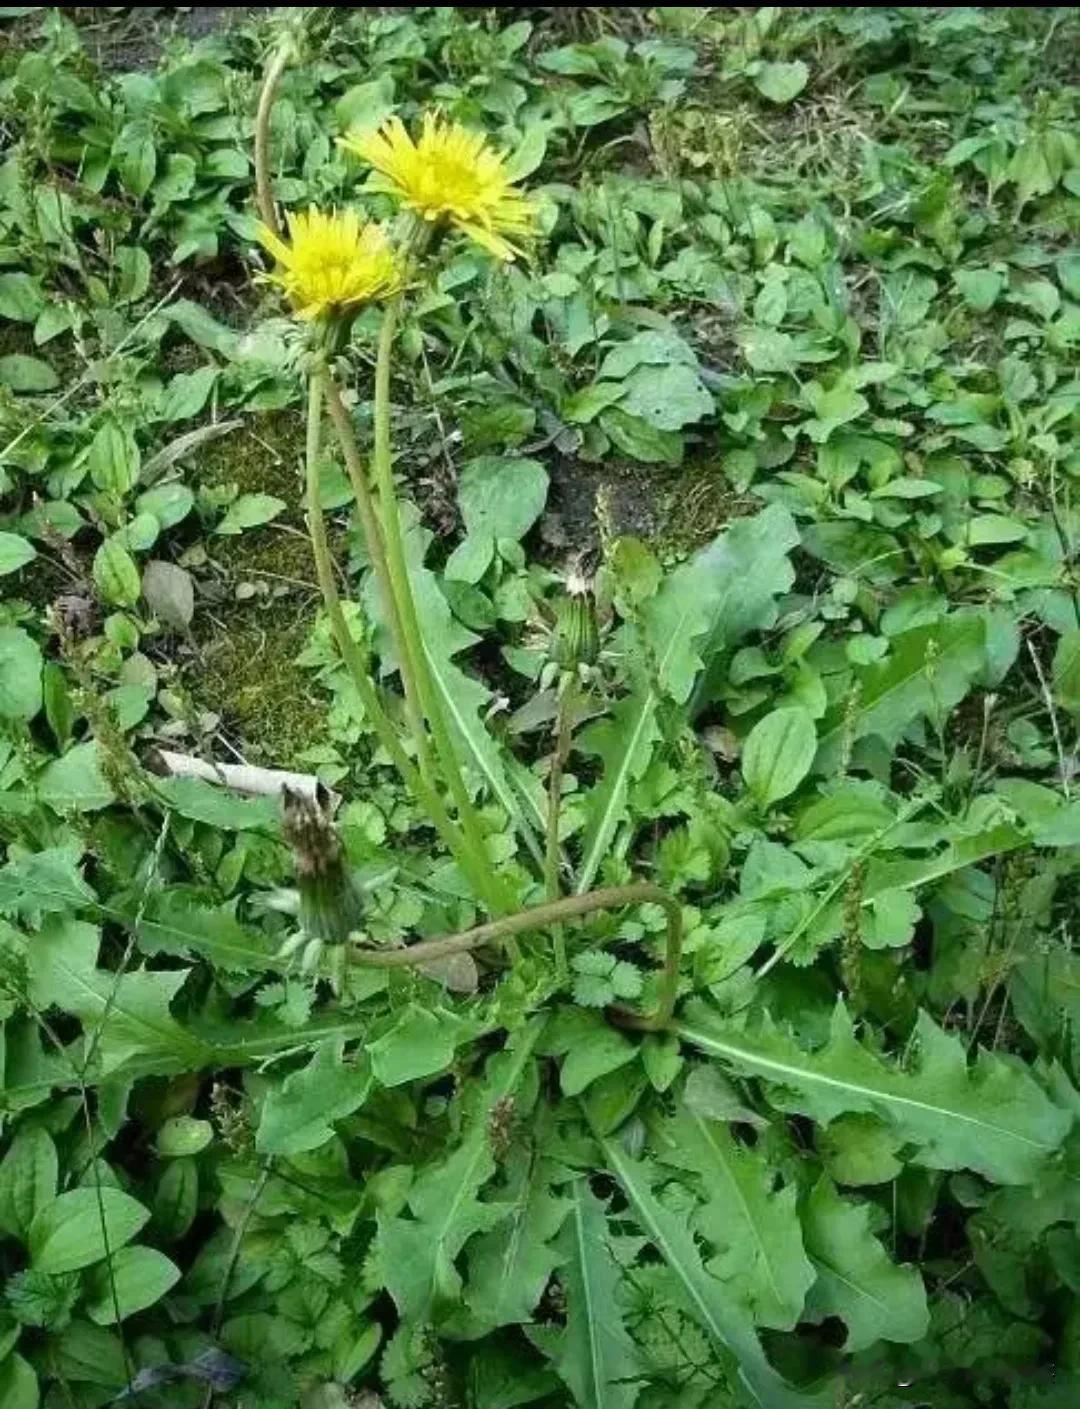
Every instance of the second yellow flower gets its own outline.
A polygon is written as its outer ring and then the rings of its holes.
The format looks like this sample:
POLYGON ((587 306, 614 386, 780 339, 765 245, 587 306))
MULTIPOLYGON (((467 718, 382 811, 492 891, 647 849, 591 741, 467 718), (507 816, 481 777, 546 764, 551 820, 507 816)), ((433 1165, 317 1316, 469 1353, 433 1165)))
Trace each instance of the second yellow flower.
POLYGON ((429 112, 424 115, 420 139, 415 143, 399 118, 393 116, 376 131, 339 139, 343 147, 369 163, 378 174, 368 185, 395 196, 428 223, 447 221, 500 259, 511 261, 520 252, 506 237, 519 240, 533 233, 536 207, 512 184, 505 157, 490 146, 484 136, 429 112))

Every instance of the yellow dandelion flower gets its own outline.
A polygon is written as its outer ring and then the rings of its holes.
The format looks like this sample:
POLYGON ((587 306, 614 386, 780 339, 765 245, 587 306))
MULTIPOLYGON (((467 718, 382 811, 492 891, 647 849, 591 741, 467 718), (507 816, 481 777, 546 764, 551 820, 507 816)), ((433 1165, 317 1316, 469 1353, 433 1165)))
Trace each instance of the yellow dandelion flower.
POLYGON ((266 278, 284 291, 298 317, 307 320, 342 311, 395 292, 402 285, 397 259, 382 226, 363 220, 355 210, 323 212, 314 207, 288 216, 289 240, 282 239, 262 224, 257 237, 276 261, 277 269, 266 278))
POLYGON ((343 147, 368 162, 377 173, 369 185, 393 195, 428 222, 447 221, 500 259, 511 261, 519 251, 504 236, 520 239, 529 235, 535 224, 535 206, 512 185, 505 158, 489 145, 484 135, 443 120, 437 113, 425 113, 419 141, 414 143, 401 120, 394 116, 375 131, 338 140, 343 147))

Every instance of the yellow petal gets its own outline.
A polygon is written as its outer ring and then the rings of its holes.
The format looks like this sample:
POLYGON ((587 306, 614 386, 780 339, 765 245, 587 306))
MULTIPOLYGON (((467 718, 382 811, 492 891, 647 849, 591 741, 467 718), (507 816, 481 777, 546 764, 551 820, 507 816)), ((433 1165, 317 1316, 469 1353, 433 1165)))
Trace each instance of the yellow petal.
POLYGON ((283 290, 298 317, 308 320, 390 295, 401 287, 401 273, 395 254, 384 229, 362 219, 356 210, 323 212, 312 206, 305 212, 296 212, 289 216, 289 241, 284 241, 262 228, 258 238, 275 257, 277 267, 267 278, 283 290))
POLYGON ((341 139, 342 146, 368 162, 377 174, 369 180, 369 188, 388 192, 429 222, 446 221, 501 259, 513 259, 515 251, 501 236, 507 234, 523 238, 533 232, 536 209, 507 178, 505 157, 488 144, 483 134, 444 120, 438 112, 427 111, 422 118, 420 138, 414 143, 400 119, 393 116, 376 131, 341 139))
POLYGON ((510 244, 492 231, 477 223, 454 218, 452 224, 478 244, 503 262, 513 262, 518 253, 510 244))

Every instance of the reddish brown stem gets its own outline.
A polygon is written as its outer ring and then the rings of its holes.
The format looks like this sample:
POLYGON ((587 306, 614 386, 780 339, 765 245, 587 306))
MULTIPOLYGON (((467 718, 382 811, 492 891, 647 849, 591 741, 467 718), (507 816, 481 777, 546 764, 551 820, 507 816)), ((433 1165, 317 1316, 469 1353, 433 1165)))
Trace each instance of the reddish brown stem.
POLYGON ((607 887, 545 903, 477 926, 464 932, 418 943, 402 949, 381 951, 350 949, 350 962, 369 967, 389 968, 408 967, 472 950, 484 944, 504 940, 510 936, 559 924, 597 911, 620 908, 626 905, 653 903, 664 908, 667 924, 666 948, 658 1006, 653 1014, 641 1014, 620 1007, 610 1009, 609 1014, 618 1025, 643 1030, 657 1030, 669 1027, 676 1002, 682 945, 682 916, 679 901, 649 881, 621 886, 607 887))

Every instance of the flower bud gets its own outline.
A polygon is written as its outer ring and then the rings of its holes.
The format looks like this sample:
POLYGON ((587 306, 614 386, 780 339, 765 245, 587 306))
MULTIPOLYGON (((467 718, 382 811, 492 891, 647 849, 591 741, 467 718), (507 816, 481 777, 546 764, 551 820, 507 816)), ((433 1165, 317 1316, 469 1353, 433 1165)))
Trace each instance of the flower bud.
POLYGON ((567 579, 566 594, 556 605, 556 619, 549 650, 550 659, 562 669, 570 670, 595 664, 599 654, 599 633, 595 602, 590 581, 575 572, 567 579))
POLYGON ((331 944, 344 944, 350 933, 361 927, 363 918, 362 898, 350 875, 341 841, 327 812, 315 798, 286 787, 283 791, 283 833, 293 852, 300 903, 299 918, 304 935, 310 940, 331 944))

